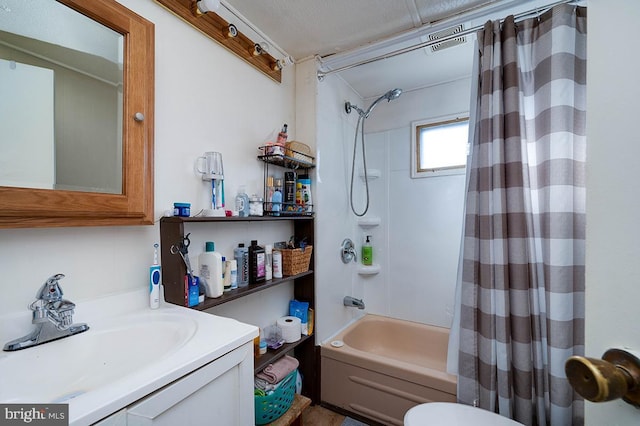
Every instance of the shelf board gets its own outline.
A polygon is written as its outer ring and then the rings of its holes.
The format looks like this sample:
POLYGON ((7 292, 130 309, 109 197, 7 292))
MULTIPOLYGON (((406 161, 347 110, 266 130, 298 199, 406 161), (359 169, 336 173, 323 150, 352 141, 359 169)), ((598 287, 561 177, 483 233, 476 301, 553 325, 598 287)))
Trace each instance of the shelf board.
POLYGON ((362 227, 372 227, 379 226, 381 223, 381 218, 376 216, 372 216, 372 217, 359 218, 357 221, 359 226, 362 227))
POLYGON ((270 280, 256 284, 251 284, 247 286, 238 288, 224 293, 221 297, 215 298, 205 298, 204 302, 192 307, 194 309, 202 311, 231 301, 278 285, 288 281, 294 280, 301 277, 313 274, 312 269, 299 274, 270 280))
POLYGON ((381 266, 378 264, 373 263, 375 264, 371 265, 359 265, 358 268, 358 274, 361 275, 373 275, 378 274, 381 270, 381 266))
POLYGON ((307 340, 313 337, 313 334, 306 336, 301 336, 301 339, 296 342, 292 343, 286 343, 281 347, 274 351, 275 350, 268 349, 266 354, 263 355, 254 359, 254 373, 257 373, 264 369, 266 366, 274 362, 280 358, 299 345, 303 343, 307 340))
POLYGON ((313 221, 314 217, 312 216, 305 216, 284 215, 280 216, 257 216, 241 217, 237 216, 229 217, 221 217, 217 216, 209 217, 180 217, 178 216, 164 217, 160 220, 167 222, 182 223, 209 222, 249 222, 272 221, 289 221, 293 220, 295 221, 299 220, 304 221, 313 221))

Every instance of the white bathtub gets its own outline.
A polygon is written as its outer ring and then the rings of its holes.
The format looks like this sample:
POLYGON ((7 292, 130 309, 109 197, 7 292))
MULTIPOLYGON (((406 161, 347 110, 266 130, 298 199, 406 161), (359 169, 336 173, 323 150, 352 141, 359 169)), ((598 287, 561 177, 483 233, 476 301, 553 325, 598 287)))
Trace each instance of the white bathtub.
POLYGON ((449 329, 368 314, 354 323, 321 347, 321 399, 324 404, 336 407, 383 424, 402 425, 405 412, 413 406, 427 402, 456 402, 456 377, 446 373, 446 361, 449 329), (333 347, 330 342, 343 341, 342 347, 333 347))

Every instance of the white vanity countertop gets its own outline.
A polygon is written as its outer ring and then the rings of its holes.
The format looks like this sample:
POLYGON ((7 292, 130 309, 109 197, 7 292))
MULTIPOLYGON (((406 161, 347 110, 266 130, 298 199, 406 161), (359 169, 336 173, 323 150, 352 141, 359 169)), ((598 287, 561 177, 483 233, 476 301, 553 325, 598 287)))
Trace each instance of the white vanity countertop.
MULTIPOLYGON (((0 403, 45 403, 60 402, 69 404, 69 425, 92 424, 246 343, 258 335, 258 328, 235 320, 165 303, 155 310, 148 309, 148 292, 135 291, 77 303, 73 323, 87 323, 91 329, 83 333, 14 352, 0 352, 0 403)), ((27 334, 32 328, 30 311, 23 313, 0 317, 0 344, 27 334)))

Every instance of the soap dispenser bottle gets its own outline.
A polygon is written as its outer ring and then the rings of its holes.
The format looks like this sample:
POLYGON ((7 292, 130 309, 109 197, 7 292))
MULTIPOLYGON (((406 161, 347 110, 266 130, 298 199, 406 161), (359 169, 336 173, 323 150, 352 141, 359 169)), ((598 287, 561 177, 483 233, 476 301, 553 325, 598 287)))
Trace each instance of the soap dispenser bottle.
POLYGON ((362 257, 361 255, 363 265, 370 266, 373 264, 373 249, 371 243, 371 236, 367 234, 366 239, 366 240, 362 247, 362 257))

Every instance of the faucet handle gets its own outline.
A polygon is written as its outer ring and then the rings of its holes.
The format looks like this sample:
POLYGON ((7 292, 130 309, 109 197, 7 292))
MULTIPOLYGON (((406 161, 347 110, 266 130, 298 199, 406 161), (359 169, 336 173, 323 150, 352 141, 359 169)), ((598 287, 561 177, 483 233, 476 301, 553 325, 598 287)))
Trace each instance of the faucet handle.
POLYGON ((61 300, 63 293, 58 281, 66 276, 60 273, 52 276, 48 278, 46 282, 41 286, 36 295, 36 299, 47 301, 52 301, 61 300))

